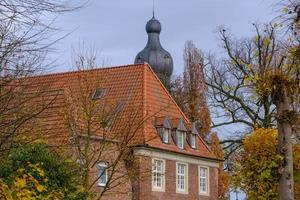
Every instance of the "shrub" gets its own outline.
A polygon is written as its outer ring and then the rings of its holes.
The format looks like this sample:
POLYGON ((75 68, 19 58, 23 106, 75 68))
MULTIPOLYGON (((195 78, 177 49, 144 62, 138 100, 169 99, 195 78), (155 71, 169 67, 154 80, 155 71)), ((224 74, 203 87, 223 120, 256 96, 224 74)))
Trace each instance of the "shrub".
POLYGON ((82 187, 80 183, 80 177, 77 177, 76 173, 78 169, 76 164, 70 161, 63 156, 52 150, 45 144, 41 143, 36 144, 32 144, 14 149, 7 159, 0 164, 0 188, 0 198, 1 194, 8 199, 67 199, 65 200, 85 199, 86 195, 82 193, 82 187))

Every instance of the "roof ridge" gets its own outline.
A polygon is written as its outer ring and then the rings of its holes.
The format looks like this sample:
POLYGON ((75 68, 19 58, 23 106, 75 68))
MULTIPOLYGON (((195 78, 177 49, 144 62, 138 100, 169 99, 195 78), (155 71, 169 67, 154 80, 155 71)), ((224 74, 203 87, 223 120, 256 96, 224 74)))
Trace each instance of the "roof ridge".
POLYGON ((155 77, 158 81, 159 83, 163 88, 163 89, 168 96, 175 105, 179 110, 181 114, 182 114, 184 118, 187 122, 191 123, 190 121, 178 105, 174 99, 165 87, 159 78, 156 74, 151 67, 149 63, 145 62, 145 66, 146 64, 150 70, 155 77))
POLYGON ((91 69, 81 70, 72 71, 58 72, 45 74, 35 75, 28 77, 23 77, 26 78, 36 78, 52 76, 61 76, 75 74, 86 72, 97 71, 105 70, 116 69, 124 68, 135 67, 143 67, 144 65, 144 63, 139 63, 137 64, 129 64, 125 65, 109 66, 100 67, 91 69))
MULTIPOLYGON (((143 63, 143 80, 142 97, 142 104, 143 114, 143 118, 146 118, 147 116, 147 107, 146 100, 147 94, 146 96, 147 80, 146 74, 147 64, 145 63, 143 63)), ((143 125, 143 141, 145 144, 145 135, 146 129, 145 125, 143 125)))

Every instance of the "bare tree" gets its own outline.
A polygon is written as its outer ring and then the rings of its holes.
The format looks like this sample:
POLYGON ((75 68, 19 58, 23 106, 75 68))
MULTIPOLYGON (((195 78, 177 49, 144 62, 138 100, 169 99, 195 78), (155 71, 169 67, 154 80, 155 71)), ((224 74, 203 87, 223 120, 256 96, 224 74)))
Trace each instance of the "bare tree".
POLYGON ((220 66, 211 63, 208 74, 207 83, 210 89, 211 102, 217 110, 214 111, 215 116, 227 120, 213 126, 218 127, 233 124, 241 124, 248 128, 241 137, 236 140, 226 140, 222 143, 230 143, 224 148, 229 148, 233 147, 231 153, 241 145, 234 146, 235 142, 240 142, 244 135, 257 128, 275 128, 278 130, 279 138, 278 150, 283 159, 283 161, 279 169, 280 173, 280 180, 279 195, 280 199, 293 199, 293 165, 292 144, 293 126, 298 123, 297 121, 299 113, 296 105, 299 101, 299 60, 297 56, 293 56, 292 50, 286 47, 286 42, 277 40, 275 28, 269 25, 265 26, 262 30, 255 24, 256 38, 234 42, 225 29, 220 29, 220 35, 227 53, 228 58, 222 61, 220 66))
POLYGON ((281 61, 285 56, 281 56, 281 52, 275 35, 274 28, 270 26, 265 26, 262 32, 258 26, 254 25, 256 32, 255 38, 239 40, 232 38, 226 30, 221 28, 219 31, 222 43, 227 54, 227 58, 220 61, 215 59, 211 56, 209 59, 209 64, 206 69, 206 78, 209 89, 209 104, 212 109, 212 117, 214 120, 212 128, 223 127, 229 126, 233 124, 239 124, 241 128, 236 131, 234 137, 221 142, 226 146, 223 148, 234 150, 239 147, 243 136, 255 128, 264 127, 273 127, 276 125, 275 118, 275 107, 269 95, 264 95, 260 96, 256 95, 256 88, 252 81, 252 77, 258 79, 263 76, 265 70, 271 67, 281 67, 285 64, 281 61))
POLYGON ((288 28, 288 31, 294 35, 299 37, 300 21, 300 1, 298 0, 283 0, 285 1, 280 1, 278 7, 283 10, 281 11, 277 19, 279 19, 279 23, 280 23, 287 28, 288 28))
MULTIPOLYGON (((112 199, 114 195, 131 195, 133 200, 137 198, 138 181, 147 176, 151 176, 152 166, 142 171, 139 168, 139 162, 133 153, 133 149, 137 144, 141 144, 141 135, 142 129, 147 120, 153 119, 153 116, 141 116, 142 104, 136 104, 134 100, 136 93, 133 89, 138 86, 139 82, 129 88, 124 99, 115 100, 106 96, 111 88, 104 87, 110 84, 104 75, 98 70, 92 70, 96 65, 96 54, 81 50, 75 62, 75 67, 79 72, 75 80, 71 86, 66 89, 66 106, 63 110, 63 115, 68 126, 72 142, 71 146, 74 158, 80 163, 82 170, 82 178, 85 191, 92 198, 101 199, 108 194, 112 199), (106 181, 99 190, 97 186, 102 176, 106 176, 106 181), (105 163, 106 170, 99 173, 98 167, 99 163, 105 163)), ((139 80, 136 76, 133 80, 139 80)))
POLYGON ((59 15, 77 8, 75 5, 58 0, 54 1, 44 0, 30 0, 26 1, 20 0, 4 0, 0 2, 0 150, 1 154, 8 150, 18 136, 27 131, 23 128, 23 124, 34 118, 38 115, 48 106, 50 102, 43 105, 39 104, 35 107, 33 101, 39 99, 33 97, 42 97, 40 89, 32 89, 37 87, 25 78, 43 72, 47 67, 45 60, 47 53, 51 50, 51 46, 60 38, 54 37, 58 30, 53 25, 55 18, 59 15), (52 40, 48 38, 57 38, 52 40))

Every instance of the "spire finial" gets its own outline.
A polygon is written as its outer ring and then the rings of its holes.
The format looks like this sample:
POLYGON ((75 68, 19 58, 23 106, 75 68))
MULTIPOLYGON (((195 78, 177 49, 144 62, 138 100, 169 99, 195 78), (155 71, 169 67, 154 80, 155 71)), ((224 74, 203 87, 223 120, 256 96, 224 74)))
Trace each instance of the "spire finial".
POLYGON ((155 17, 155 1, 153 0, 153 20, 155 17))

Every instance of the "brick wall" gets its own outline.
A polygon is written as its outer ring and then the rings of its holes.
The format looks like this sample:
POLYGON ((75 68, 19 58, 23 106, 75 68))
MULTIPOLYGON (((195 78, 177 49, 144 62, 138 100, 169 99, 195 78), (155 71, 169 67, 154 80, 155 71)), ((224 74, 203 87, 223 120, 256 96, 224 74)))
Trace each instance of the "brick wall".
MULTIPOLYGON (((120 177, 124 175, 124 174, 120 172, 121 173, 115 173, 115 175, 113 178, 115 182, 110 185, 113 186, 118 185, 118 186, 108 190, 108 191, 104 193, 103 197, 101 197, 101 200, 131 200, 132 198, 132 194, 131 183, 127 178, 118 178, 118 176, 120 177)), ((94 199, 98 199, 100 191, 104 190, 102 189, 104 188, 100 186, 99 187, 97 183, 93 185, 93 192, 95 192, 95 196, 94 199)), ((95 181, 95 178, 99 176, 99 173, 97 167, 94 167, 91 171, 90 173, 92 181, 95 181)), ((123 164, 121 169, 121 167, 117 170, 126 170, 123 164)), ((109 171, 108 169, 108 173, 110 173, 109 171)), ((126 173, 125 171, 123 172, 126 173)))
MULTIPOLYGON (((169 160, 165 159, 165 191, 163 192, 152 191, 152 158, 147 156, 136 156, 137 161, 136 164, 140 166, 136 167, 137 173, 133 174, 135 181, 131 181, 127 176, 126 179, 120 179, 123 183, 108 192, 103 196, 102 200, 132 200, 132 182, 134 185, 135 195, 135 200, 177 200, 181 199, 190 200, 217 200, 218 176, 218 169, 215 167, 209 167, 209 176, 210 192, 209 196, 199 196, 199 188, 198 175, 199 165, 195 164, 188 163, 188 194, 182 194, 176 193, 176 160, 169 160)), ((97 168, 93 168, 91 171, 91 177, 97 177, 97 168)), ((95 185, 94 190, 96 192, 101 190, 104 188, 95 185)), ((124 165, 120 165, 119 171, 126 170, 124 165)))
MULTIPOLYGON (((132 200, 132 185, 129 179, 129 173, 131 173, 131 170, 127 170, 125 163, 122 159, 124 157, 119 158, 120 154, 118 150, 117 146, 112 143, 106 143, 107 147, 100 148, 100 142, 95 140, 90 144, 90 152, 87 157, 94 159, 89 161, 89 182, 90 180, 89 186, 91 187, 90 192, 92 196, 92 199, 98 199, 101 193, 105 188, 105 191, 101 197, 101 200, 132 200), (98 181, 99 183, 99 168, 98 163, 102 162, 106 164, 108 168, 107 170, 107 174, 110 181, 107 188, 102 187, 104 186, 99 186, 98 181)), ((74 156, 76 159, 77 151, 75 147, 72 151, 69 152, 70 156, 74 156)))
MULTIPOLYGON (((188 194, 182 194, 176 193, 176 161, 172 160, 165 160, 165 192, 160 192, 152 191, 152 183, 151 176, 146 177, 140 181, 140 191, 139 196, 141 200, 177 200, 181 199, 192 200, 217 200, 218 174, 218 169, 214 167, 209 167, 210 181, 210 196, 199 196, 198 169, 199 165, 193 164, 188 163, 188 194)), ((148 166, 151 166, 152 158, 148 157, 141 156, 141 171, 147 170, 148 166)))

